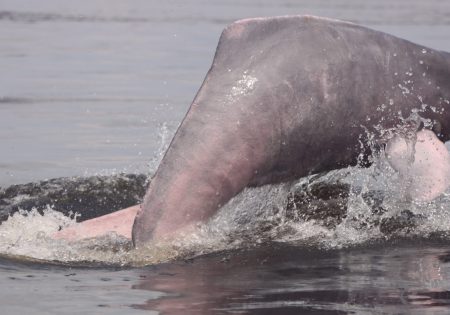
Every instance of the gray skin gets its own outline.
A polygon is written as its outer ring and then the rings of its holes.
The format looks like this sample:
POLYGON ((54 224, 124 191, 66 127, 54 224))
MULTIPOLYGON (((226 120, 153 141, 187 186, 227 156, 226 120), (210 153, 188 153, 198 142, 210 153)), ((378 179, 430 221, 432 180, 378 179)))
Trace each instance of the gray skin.
POLYGON ((246 187, 288 181, 311 174, 356 164, 361 155, 367 154, 367 132, 380 136, 379 129, 394 128, 402 124, 401 117, 407 117, 417 108, 421 117, 431 119, 441 140, 446 141, 450 136, 449 104, 450 94, 450 54, 426 48, 392 36, 350 23, 308 16, 244 19, 229 25, 222 33, 212 65, 186 116, 177 131, 152 181, 133 225, 132 236, 136 246, 161 239, 211 217, 218 209, 246 187))

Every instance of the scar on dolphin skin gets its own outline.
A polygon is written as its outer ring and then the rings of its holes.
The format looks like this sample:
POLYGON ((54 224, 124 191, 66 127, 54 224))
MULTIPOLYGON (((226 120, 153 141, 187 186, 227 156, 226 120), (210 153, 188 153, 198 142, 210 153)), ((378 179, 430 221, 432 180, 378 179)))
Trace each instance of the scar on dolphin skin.
MULTIPOLYGON (((354 165, 364 156, 370 156, 369 135, 381 138, 382 131, 402 128, 406 118, 414 112, 434 130, 439 130, 436 135, 428 130, 419 131, 414 161, 408 170, 415 174, 414 195, 426 200, 436 197, 448 187, 449 154, 441 142, 450 139, 449 81, 450 75, 450 54, 421 46, 396 37, 347 22, 309 16, 284 16, 280 17, 247 19, 230 24, 222 33, 211 67, 152 179, 142 204, 122 212, 121 216, 127 224, 134 220, 133 226, 123 230, 126 237, 132 236, 135 246, 143 246, 149 242, 169 238, 210 218, 218 209, 246 187, 289 181, 311 174, 354 165), (442 171, 426 173, 432 164, 442 171), (420 182, 424 180, 427 184, 424 189, 420 182)), ((400 138, 394 137, 388 146, 389 162, 399 170, 403 170, 400 162, 405 150, 400 138)), ((90 236, 111 230, 112 214, 96 219, 96 233, 82 232, 90 236)), ((62 231, 58 236, 65 237, 69 232, 62 231)))

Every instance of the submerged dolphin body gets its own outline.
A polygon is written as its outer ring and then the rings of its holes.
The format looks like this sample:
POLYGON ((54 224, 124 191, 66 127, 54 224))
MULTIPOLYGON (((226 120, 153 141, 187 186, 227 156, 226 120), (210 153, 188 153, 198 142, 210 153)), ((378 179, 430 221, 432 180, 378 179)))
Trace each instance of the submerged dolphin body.
POLYGON ((450 57, 448 53, 429 49, 392 36, 350 23, 308 16, 243 19, 230 25, 222 33, 212 65, 186 116, 177 131, 153 178, 133 225, 132 237, 136 245, 166 236, 211 217, 218 209, 246 187, 291 180, 313 173, 332 170, 354 164, 366 153, 370 135, 383 139, 388 130, 410 124, 405 118, 415 113, 438 134, 441 140, 448 141, 450 134, 449 106, 450 92, 450 57))

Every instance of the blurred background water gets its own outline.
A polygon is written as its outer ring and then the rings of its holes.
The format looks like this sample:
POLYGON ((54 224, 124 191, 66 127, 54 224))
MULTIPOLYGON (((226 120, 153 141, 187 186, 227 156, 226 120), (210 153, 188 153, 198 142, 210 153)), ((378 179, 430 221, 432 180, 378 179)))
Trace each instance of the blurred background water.
POLYGON ((0 0, 0 186, 62 176, 108 174, 119 172, 146 172, 151 158, 158 147, 161 124, 165 122, 170 130, 174 131, 188 108, 210 65, 220 33, 226 24, 241 18, 293 14, 309 14, 348 20, 393 34, 436 49, 450 50, 450 3, 446 1, 384 0, 373 2, 352 0, 256 1, 233 1, 207 0, 133 1, 103 0, 84 1, 44 0, 38 1, 0 0))
MULTIPOLYGON (((153 169, 152 157, 158 154, 162 135, 173 132, 186 112, 210 65, 220 33, 228 23, 241 18, 278 15, 309 14, 347 20, 381 30, 432 48, 450 51, 450 1, 395 0, 362 1, 356 0, 250 1, 199 0, 187 1, 146 1, 93 0, 87 1, 49 0, 34 1, 0 0, 0 186, 64 176, 79 176, 127 172, 146 173, 153 169)), ((26 263, 20 258, 0 258, 0 313, 5 314, 78 314, 83 312, 95 314, 143 314, 333 314, 447 314, 450 303, 450 262, 447 241, 422 240, 410 242, 397 241, 393 244, 369 245, 342 250, 323 250, 282 245, 217 253, 203 258, 138 269, 114 269, 87 264, 83 267, 72 268, 44 263, 26 263)))

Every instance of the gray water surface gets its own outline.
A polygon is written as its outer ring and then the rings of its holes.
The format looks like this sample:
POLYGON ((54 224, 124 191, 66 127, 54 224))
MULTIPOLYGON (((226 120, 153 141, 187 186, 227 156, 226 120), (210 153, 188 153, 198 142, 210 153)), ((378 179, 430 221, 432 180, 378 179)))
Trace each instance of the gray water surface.
POLYGON ((164 122, 173 133, 186 112, 210 65, 220 33, 228 23, 241 18, 293 14, 310 14, 348 20, 375 28, 437 49, 450 50, 450 3, 445 1, 385 0, 373 2, 352 0, 262 1, 154 1, 67 1, 46 0, 40 1, 1 0, 0 8, 0 187, 55 177, 103 174, 108 175, 120 172, 148 172, 147 164, 159 146, 159 130, 164 122))

